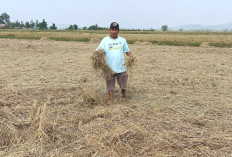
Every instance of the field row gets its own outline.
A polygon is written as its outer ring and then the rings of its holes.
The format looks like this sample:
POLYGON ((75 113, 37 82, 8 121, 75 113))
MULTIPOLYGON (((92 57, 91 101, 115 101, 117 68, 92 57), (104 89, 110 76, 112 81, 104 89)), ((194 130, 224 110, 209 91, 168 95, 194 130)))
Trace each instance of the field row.
MULTIPOLYGON (((133 44, 137 42, 149 42, 156 45, 164 45, 185 46, 189 46, 198 47, 202 45, 218 47, 232 47, 232 34, 228 33, 198 32, 192 33, 194 32, 163 32, 141 31, 121 31, 119 36, 126 38, 129 44, 133 44)), ((20 31, 12 30, 0 30, 0 38, 17 39, 24 39, 35 40, 46 39, 60 41, 68 41, 87 42, 91 41, 100 42, 101 39, 109 34, 108 31, 102 30, 104 31, 46 31, 24 30, 20 31)))

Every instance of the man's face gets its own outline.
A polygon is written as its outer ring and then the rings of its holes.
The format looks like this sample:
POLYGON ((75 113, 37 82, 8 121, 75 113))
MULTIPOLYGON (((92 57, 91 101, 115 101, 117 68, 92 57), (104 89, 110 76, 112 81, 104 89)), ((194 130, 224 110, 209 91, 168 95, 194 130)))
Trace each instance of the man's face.
POLYGON ((111 37, 116 38, 117 38, 119 31, 117 28, 112 28, 111 30, 110 28, 110 33, 111 37))

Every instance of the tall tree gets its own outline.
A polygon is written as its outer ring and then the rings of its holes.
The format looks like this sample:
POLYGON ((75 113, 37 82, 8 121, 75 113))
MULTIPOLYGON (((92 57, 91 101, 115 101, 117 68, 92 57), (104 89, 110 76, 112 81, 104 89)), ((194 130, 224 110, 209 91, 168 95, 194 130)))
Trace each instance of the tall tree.
POLYGON ((168 26, 166 25, 162 25, 161 30, 164 31, 168 31, 168 26))
POLYGON ((20 28, 23 28, 25 26, 23 21, 21 21, 20 26, 20 28))
POLYGON ((34 28, 35 26, 35 24, 33 20, 31 20, 30 23, 30 28, 34 28))
POLYGON ((15 28, 20 28, 20 22, 17 20, 15 23, 15 28))
POLYGON ((91 25, 88 29, 89 30, 97 30, 98 29, 98 25, 96 23, 95 25, 91 25))
POLYGON ((16 23, 14 22, 9 22, 8 24, 8 28, 16 28, 16 23))
POLYGON ((25 27, 28 28, 30 28, 30 24, 27 20, 25 23, 25 27))
POLYGON ((3 24, 4 23, 4 19, 3 16, 0 16, 0 24, 3 24))
POLYGON ((39 22, 39 29, 48 29, 47 24, 47 23, 44 18, 43 20, 40 24, 39 22))
POLYGON ((73 26, 74 31, 75 30, 79 29, 78 28, 78 27, 75 23, 73 26))
POLYGON ((70 30, 73 30, 73 25, 71 25, 67 28, 70 30))
POLYGON ((39 21, 37 19, 35 23, 35 28, 39 28, 39 21))
POLYGON ((2 13, 0 17, 0 23, 8 24, 10 21, 10 16, 6 13, 2 13))

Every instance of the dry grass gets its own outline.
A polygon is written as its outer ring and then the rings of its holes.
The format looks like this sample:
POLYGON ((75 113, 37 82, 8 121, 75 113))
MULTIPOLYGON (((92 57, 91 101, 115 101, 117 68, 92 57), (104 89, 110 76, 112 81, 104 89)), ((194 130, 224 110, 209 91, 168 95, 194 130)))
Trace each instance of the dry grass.
POLYGON ((112 75, 114 73, 107 64, 105 58, 105 51, 103 50, 96 50, 91 57, 92 61, 92 65, 94 69, 98 72, 98 71, 102 74, 103 78, 107 78, 107 77, 112 75))
MULTIPOLYGON (((109 68, 110 67, 106 64, 105 57, 105 51, 103 50, 99 50, 95 51, 91 57, 92 61, 92 65, 94 69, 96 72, 100 72, 100 75, 104 78, 106 78, 110 76, 115 73, 109 68)), ((136 58, 135 57, 131 58, 132 57, 127 57, 125 63, 126 61, 125 65, 126 64, 127 71, 132 72, 132 70, 134 67, 136 62, 136 58)))
POLYGON ((0 156, 89 156, 113 156, 117 157, 130 156, 232 156, 232 150, 232 90, 232 62, 231 48, 193 47, 160 46, 148 44, 139 44, 129 45, 132 51, 137 57, 136 65, 133 69, 133 76, 129 75, 128 90, 128 102, 120 101, 120 93, 117 86, 115 93, 117 98, 113 104, 109 103, 105 87, 105 80, 96 76, 92 67, 90 58, 99 43, 83 43, 69 42, 16 40, 0 39, 0 138, 0 156))
POLYGON ((127 57, 126 59, 126 63, 127 71, 131 71, 130 72, 134 69, 132 68, 135 68, 136 64, 136 60, 137 62, 136 57, 130 58, 132 57, 127 57))

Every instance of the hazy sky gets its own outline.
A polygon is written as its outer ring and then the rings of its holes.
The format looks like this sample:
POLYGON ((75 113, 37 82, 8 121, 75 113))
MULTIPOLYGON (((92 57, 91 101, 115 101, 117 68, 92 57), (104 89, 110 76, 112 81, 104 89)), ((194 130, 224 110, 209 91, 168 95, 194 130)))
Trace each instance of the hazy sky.
POLYGON ((103 27, 109 27, 110 22, 116 21, 119 23, 121 28, 159 28, 165 24, 170 27, 188 24, 195 24, 212 25, 223 24, 232 22, 232 0, 113 0, 71 0, 1 0, 0 5, 0 13, 7 12, 10 16, 12 21, 29 21, 32 19, 42 21, 43 18, 48 22, 49 26, 54 22, 58 27, 63 25, 76 24, 80 27, 96 24, 103 27))

